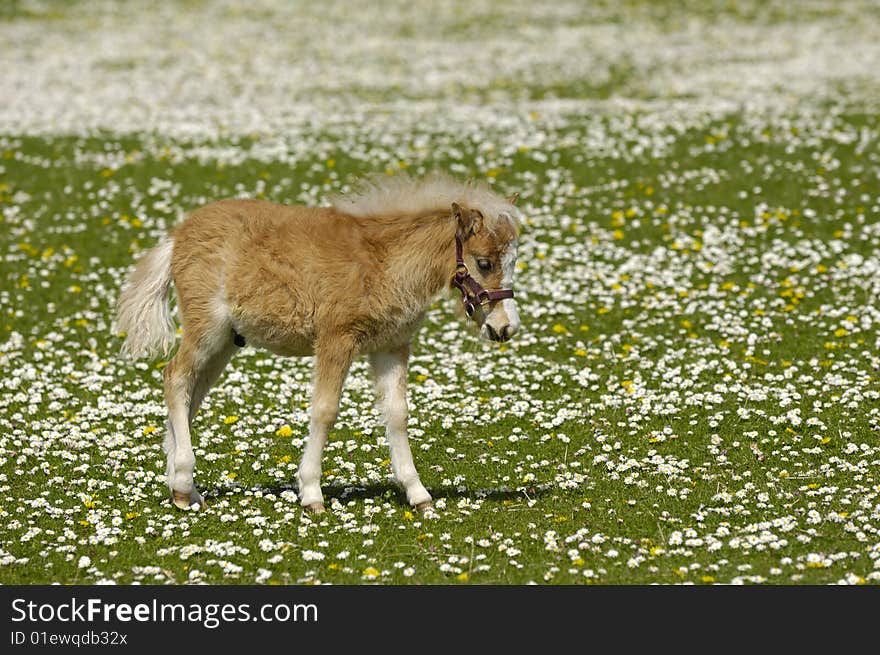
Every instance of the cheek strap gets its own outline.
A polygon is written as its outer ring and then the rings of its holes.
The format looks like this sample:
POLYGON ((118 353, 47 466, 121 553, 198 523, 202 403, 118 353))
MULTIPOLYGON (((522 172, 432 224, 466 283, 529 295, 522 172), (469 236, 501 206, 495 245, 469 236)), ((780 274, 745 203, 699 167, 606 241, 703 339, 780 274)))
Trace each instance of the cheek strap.
POLYGON ((486 289, 475 279, 471 276, 463 259, 463 245, 461 239, 456 235, 456 271, 450 283, 461 292, 463 305, 466 313, 469 317, 473 316, 476 306, 514 297, 514 292, 510 289, 486 289))

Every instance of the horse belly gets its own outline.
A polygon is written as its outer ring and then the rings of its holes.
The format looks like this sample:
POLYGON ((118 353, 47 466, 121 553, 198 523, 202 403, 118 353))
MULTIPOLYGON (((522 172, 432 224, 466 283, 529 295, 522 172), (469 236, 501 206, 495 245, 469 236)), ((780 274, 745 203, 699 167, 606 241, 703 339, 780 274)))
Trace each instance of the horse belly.
POLYGON ((277 355, 284 356, 309 356, 314 354, 314 341, 303 338, 279 338, 275 336, 268 336, 259 334, 254 337, 246 337, 247 344, 259 348, 265 349, 277 355))
POLYGON ((274 353, 287 356, 304 356, 313 354, 314 338, 314 309, 308 299, 300 295, 280 278, 271 275, 253 276, 243 274, 227 280, 227 300, 234 329, 243 336, 249 345, 267 349, 274 353))

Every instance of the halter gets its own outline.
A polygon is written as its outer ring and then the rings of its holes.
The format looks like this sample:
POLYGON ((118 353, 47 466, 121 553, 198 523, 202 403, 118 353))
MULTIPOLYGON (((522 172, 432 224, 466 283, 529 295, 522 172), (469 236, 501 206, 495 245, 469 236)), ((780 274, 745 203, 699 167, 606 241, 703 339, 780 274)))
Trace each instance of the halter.
POLYGON ((481 286, 470 274, 463 260, 463 247, 461 239, 456 235, 456 270, 451 282, 462 294, 462 302, 467 316, 472 317, 477 305, 482 306, 495 301, 515 297, 512 289, 494 289, 488 290, 481 286))

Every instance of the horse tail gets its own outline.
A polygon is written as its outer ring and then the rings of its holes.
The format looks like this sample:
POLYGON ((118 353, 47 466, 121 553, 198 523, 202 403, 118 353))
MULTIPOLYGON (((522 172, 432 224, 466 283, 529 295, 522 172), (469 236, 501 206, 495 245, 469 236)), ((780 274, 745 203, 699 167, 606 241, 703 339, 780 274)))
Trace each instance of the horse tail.
POLYGON ((172 318, 169 294, 172 282, 171 268, 173 245, 173 239, 166 236, 153 248, 147 251, 130 274, 118 300, 116 311, 116 333, 124 333, 125 338, 122 348, 124 354, 133 358, 154 356, 160 352, 167 357, 175 342, 176 328, 172 318))

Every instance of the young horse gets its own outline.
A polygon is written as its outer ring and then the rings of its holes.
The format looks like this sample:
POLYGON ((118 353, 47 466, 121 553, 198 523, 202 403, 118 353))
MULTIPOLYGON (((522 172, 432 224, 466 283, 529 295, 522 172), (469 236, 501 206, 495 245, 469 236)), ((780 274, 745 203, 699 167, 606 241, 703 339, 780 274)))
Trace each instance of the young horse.
POLYGON ((174 504, 182 508, 205 502, 193 485, 194 455, 189 431, 196 411, 237 348, 247 342, 283 356, 315 355, 309 431, 297 477, 302 505, 318 513, 325 509, 320 484, 322 451, 337 415, 342 387, 352 361, 359 354, 368 354, 374 376, 377 403, 383 415, 395 479, 404 487, 410 504, 422 510, 431 507, 431 497, 421 482, 413 462, 407 435, 406 374, 410 341, 433 298, 447 286, 459 289, 466 313, 477 323, 482 337, 503 342, 517 333, 520 323, 511 288, 516 258, 518 217, 514 197, 504 200, 483 186, 461 183, 439 174, 418 182, 403 175, 365 183, 358 194, 336 198, 330 207, 285 206, 257 200, 231 199, 212 203, 197 209, 139 261, 118 301, 116 328, 126 334, 123 350, 132 357, 169 353, 176 337, 168 297, 172 281, 176 289, 183 334, 178 351, 165 368, 165 396, 169 414, 166 439, 167 480, 174 504))

